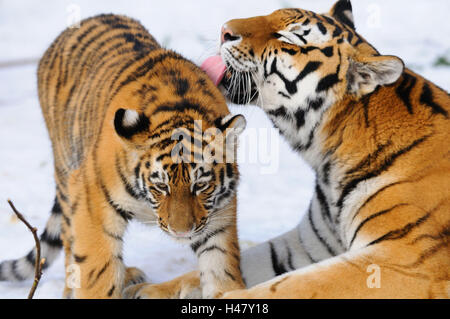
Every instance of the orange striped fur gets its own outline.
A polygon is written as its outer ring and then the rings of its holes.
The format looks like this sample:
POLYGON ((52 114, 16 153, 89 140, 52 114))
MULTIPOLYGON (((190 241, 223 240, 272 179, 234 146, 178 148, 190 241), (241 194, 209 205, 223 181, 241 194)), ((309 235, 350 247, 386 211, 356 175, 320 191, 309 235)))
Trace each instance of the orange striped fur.
MULTIPOLYGON (((269 15, 228 21, 223 27, 221 54, 228 67, 228 73, 223 85, 229 98, 234 102, 243 104, 252 100, 262 108, 291 145, 316 171, 317 183, 311 206, 299 226, 285 234, 243 254, 243 276, 256 286, 228 293, 225 298, 450 298, 450 98, 447 92, 406 68, 398 57, 382 55, 355 31, 350 0, 339 0, 327 15, 300 9, 281 9, 269 15), (373 269, 379 269, 379 287, 369 285, 373 269), (262 282, 267 273, 274 273, 276 277, 262 282), (260 272, 255 266, 268 270, 260 272)), ((287 190, 286 196, 295 196, 291 190, 287 190)))

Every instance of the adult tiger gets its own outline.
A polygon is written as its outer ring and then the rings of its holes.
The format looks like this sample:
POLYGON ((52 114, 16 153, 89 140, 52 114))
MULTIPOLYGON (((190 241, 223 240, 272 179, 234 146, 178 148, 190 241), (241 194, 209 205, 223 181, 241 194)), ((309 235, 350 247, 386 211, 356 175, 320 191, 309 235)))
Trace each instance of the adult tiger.
MULTIPOLYGON (((337 2, 327 15, 299 9, 283 9, 266 16, 228 21, 222 29, 221 55, 225 65, 214 58, 204 64, 216 82, 221 81, 226 64, 228 71, 222 82, 234 102, 245 103, 252 99, 257 102, 292 146, 315 170, 317 177, 315 192, 308 211, 299 225, 286 234, 243 252, 241 267, 249 289, 228 293, 225 297, 246 298, 426 298, 450 296, 450 178, 449 119, 450 97, 445 91, 404 67, 402 60, 393 56, 383 56, 355 31, 351 2, 343 0, 337 2)), ((157 291, 158 286, 148 286, 136 294, 143 296, 157 291)))
MULTIPOLYGON (((236 137, 245 127, 245 120, 241 115, 234 116, 230 114, 223 96, 202 70, 176 53, 162 48, 139 22, 123 16, 113 15, 101 15, 82 21, 80 28, 65 30, 54 42, 41 59, 38 72, 39 98, 53 147, 56 185, 56 198, 51 217, 41 238, 43 253, 47 266, 55 259, 57 251, 64 246, 66 270, 73 286, 66 286, 64 296, 80 298, 119 298, 127 285, 144 281, 144 274, 136 268, 125 268, 122 257, 123 235, 129 220, 135 218, 147 224, 157 224, 166 232, 178 240, 191 243, 199 258, 199 266, 202 276, 202 294, 206 297, 214 297, 226 291, 243 287, 239 266, 239 250, 236 231, 236 189, 239 176, 236 163, 232 161, 236 146, 236 137), (216 141, 212 135, 226 139, 216 141), (211 154, 209 160, 202 155, 211 154), (76 274, 80 275, 78 286, 76 274), (206 153, 206 146, 212 152, 206 153)), ((33 276, 35 251, 31 251, 27 256, 19 260, 3 262, 0 266, 0 280, 23 280, 33 276)))

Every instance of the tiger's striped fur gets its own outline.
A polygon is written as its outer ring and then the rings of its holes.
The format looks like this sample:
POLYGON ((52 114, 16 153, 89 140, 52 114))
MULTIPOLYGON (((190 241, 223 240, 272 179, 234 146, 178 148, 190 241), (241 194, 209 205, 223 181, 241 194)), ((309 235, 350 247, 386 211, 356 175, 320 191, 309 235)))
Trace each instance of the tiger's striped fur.
MULTIPOLYGON (((221 53, 229 72, 223 84, 230 99, 238 103, 247 103, 250 96, 262 108, 291 145, 315 170, 317 178, 315 192, 308 211, 299 225, 286 234, 243 252, 241 269, 249 289, 228 293, 228 298, 450 298, 450 125, 450 98, 448 93, 403 66, 403 62, 397 57, 380 55, 355 29, 350 1, 339 0, 327 15, 299 9, 283 9, 266 16, 228 21, 223 27, 221 53), (374 288, 367 284, 373 269, 380 269, 380 288, 374 288)), ((288 192, 285 196, 296 196, 288 192)))
MULTIPOLYGON (((177 53, 162 48, 139 22, 123 16, 101 15, 82 21, 80 28, 65 30, 53 43, 40 61, 38 73, 39 99, 52 143, 54 156, 56 191, 55 205, 47 228, 41 237, 46 265, 50 264, 59 248, 64 247, 67 278, 64 296, 79 298, 120 298, 126 286, 144 281, 142 272, 134 268, 125 268, 122 256, 123 236, 129 220, 134 218, 146 224, 157 224, 166 232, 177 239, 191 244, 198 256, 203 296, 208 298, 243 286, 239 266, 240 257, 236 229, 236 191, 239 175, 236 162, 173 162, 172 149, 182 140, 173 138, 173 129, 184 129, 183 146, 191 136, 195 152, 201 151, 204 144, 201 140, 199 150, 195 133, 213 129, 226 133, 225 137, 235 152, 237 134, 245 128, 245 119, 241 116, 231 116, 223 96, 203 71, 177 53), (79 268, 79 286, 69 286, 68 282, 72 281, 79 268)), ((0 265, 0 280, 22 280, 33 276, 34 251, 22 260, 5 262, 0 265)))

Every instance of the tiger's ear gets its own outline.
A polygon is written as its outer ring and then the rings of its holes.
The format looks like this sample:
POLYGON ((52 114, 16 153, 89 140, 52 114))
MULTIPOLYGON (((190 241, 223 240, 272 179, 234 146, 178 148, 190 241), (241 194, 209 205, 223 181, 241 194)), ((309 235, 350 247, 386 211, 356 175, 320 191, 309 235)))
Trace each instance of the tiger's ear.
POLYGON ((134 110, 126 109, 122 109, 117 110, 115 114, 114 123, 115 130, 118 135, 127 141, 131 141, 141 133, 148 131, 150 123, 149 119, 145 115, 134 110))
POLYGON ((240 135, 245 129, 247 124, 245 117, 242 115, 234 115, 230 114, 221 119, 218 119, 217 127, 222 131, 226 133, 226 139, 230 136, 234 136, 236 137, 240 135))
POLYGON ((329 14, 331 16, 338 21, 342 23, 355 30, 354 19, 351 1, 349 0, 339 0, 339 1, 335 3, 335 4, 330 11, 329 14))
POLYGON ((371 93, 379 86, 388 85, 396 82, 402 74, 404 70, 404 63, 400 58, 393 56, 372 56, 368 57, 354 59, 350 59, 349 68, 347 74, 347 82, 348 90, 352 93, 361 96, 371 93))

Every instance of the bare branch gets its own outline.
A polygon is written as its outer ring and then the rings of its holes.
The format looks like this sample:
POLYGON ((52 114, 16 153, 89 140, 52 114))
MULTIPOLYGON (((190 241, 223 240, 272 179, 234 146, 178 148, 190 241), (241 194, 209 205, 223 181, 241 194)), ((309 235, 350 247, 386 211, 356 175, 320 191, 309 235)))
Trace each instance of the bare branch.
POLYGON ((37 228, 33 227, 29 223, 25 218, 15 207, 11 200, 8 199, 8 203, 16 215, 27 227, 33 235, 35 242, 36 247, 35 266, 35 275, 33 284, 28 295, 28 299, 32 299, 38 286, 42 273, 43 267, 45 262, 45 258, 41 258, 41 250, 40 241, 37 234, 37 228))

